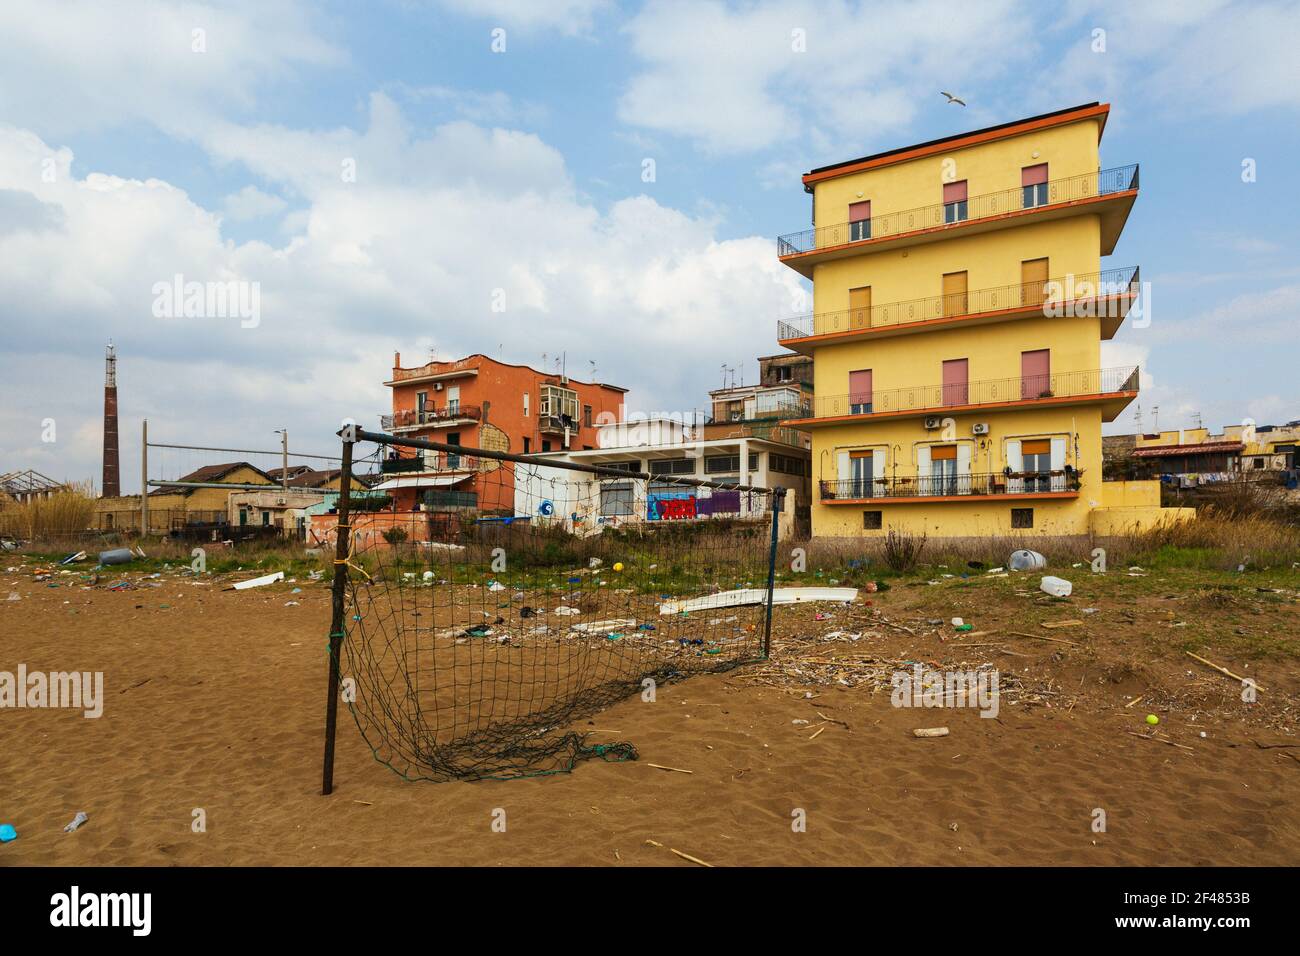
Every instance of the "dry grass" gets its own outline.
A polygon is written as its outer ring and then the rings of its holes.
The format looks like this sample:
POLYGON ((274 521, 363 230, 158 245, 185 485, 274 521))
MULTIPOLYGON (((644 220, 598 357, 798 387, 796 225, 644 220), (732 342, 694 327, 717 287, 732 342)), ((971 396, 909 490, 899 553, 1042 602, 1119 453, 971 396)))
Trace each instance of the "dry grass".
POLYGON ((0 508, 0 534, 27 540, 78 533, 90 526, 96 501, 86 488, 71 485, 65 490, 46 498, 36 498, 21 503, 8 498, 0 508))

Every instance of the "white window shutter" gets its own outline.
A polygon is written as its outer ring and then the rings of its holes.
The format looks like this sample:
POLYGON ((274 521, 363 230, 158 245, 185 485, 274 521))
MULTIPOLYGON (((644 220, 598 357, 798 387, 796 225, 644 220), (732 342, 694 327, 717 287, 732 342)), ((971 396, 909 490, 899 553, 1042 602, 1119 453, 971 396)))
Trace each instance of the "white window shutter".
POLYGON ((971 493, 971 473, 972 445, 965 443, 960 443, 957 447, 957 459, 958 493, 971 493))
POLYGON ((840 481, 847 481, 852 479, 850 453, 846 450, 839 452, 837 458, 837 476, 840 481))
POLYGON ((883 479, 885 475, 887 451, 882 448, 878 448, 873 451, 873 477, 876 479, 883 479))
POLYGON ((917 474, 919 478, 929 478, 931 471, 931 451, 929 446, 922 446, 917 449, 917 474))
POLYGON ((1065 464, 1066 446, 1066 438, 1051 438, 1050 463, 1051 470, 1056 471, 1062 470, 1065 464))
MULTIPOLYGON (((1006 465, 1014 473, 1020 473, 1023 469, 1023 459, 1020 440, 1011 440, 1006 443, 1006 465)), ((1014 477, 1008 480, 1008 492, 1013 493, 1023 492, 1024 488, 1023 478, 1014 477)))

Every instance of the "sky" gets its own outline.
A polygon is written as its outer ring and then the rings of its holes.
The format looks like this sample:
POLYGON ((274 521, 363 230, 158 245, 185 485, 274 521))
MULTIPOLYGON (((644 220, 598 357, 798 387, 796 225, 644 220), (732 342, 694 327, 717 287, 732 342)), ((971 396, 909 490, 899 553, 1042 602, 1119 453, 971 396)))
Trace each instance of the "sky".
POLYGON ((59 480, 99 480, 104 344, 117 345, 124 492, 139 491, 140 420, 157 443, 276 449, 283 427, 295 452, 337 453, 336 430, 347 416, 375 429, 387 408, 393 352, 408 366, 480 352, 511 362, 548 366, 629 388, 628 411, 684 413, 707 406, 707 389, 757 376, 756 356, 777 353, 776 321, 807 309, 809 284, 776 260, 774 236, 806 228, 810 209, 798 176, 829 163, 1091 101, 1112 104, 1101 152, 1103 167, 1141 163, 1141 194, 1108 267, 1139 265, 1149 286, 1149 324, 1128 322, 1103 349, 1103 366, 1142 365, 1143 395, 1106 432, 1144 430, 1300 419, 1296 169, 1300 137, 1300 2, 818 2, 603 2, 599 0, 434 0, 185 2, 4 0, 0 23, 0 472, 33 468, 59 480), (191 313, 167 291, 182 283, 240 283, 245 311, 191 313), (949 105, 939 90, 954 91, 968 106, 949 105))

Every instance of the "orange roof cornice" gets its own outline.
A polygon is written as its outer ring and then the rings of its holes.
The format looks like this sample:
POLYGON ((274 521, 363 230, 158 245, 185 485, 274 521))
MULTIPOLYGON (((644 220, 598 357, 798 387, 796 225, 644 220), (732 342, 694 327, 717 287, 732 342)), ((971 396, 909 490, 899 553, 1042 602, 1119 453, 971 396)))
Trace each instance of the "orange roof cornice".
POLYGON ((1099 124, 1098 133, 1099 142, 1109 111, 1109 104, 1103 103, 1059 114, 947 139, 846 165, 805 174, 802 178, 805 187, 827 180, 969 147, 988 143, 1039 130, 1096 118, 1099 124))

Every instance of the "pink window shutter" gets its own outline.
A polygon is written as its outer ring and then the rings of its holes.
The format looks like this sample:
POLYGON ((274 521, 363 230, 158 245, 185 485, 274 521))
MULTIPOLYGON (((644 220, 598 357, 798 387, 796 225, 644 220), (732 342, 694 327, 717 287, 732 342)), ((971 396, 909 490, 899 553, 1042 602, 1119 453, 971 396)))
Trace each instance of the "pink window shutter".
POLYGON ((871 402, 872 390, 872 370, 856 370, 849 373, 850 400, 852 404, 867 404, 871 402))
POLYGON ((849 205, 849 222, 857 222, 871 219, 871 203, 868 199, 867 201, 856 202, 849 205))
POLYGON ((943 184, 943 200, 944 204, 966 201, 968 197, 967 194, 967 181, 964 180, 959 182, 943 184))
POLYGON ((1048 183, 1048 164, 1044 164, 1046 163, 1022 168, 1022 186, 1031 186, 1048 183))

